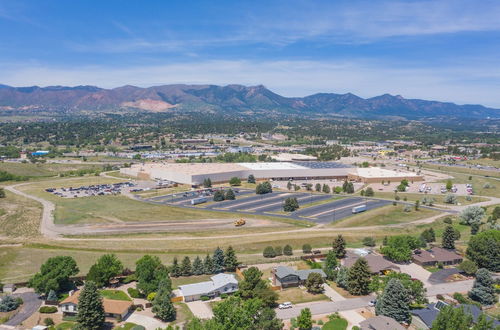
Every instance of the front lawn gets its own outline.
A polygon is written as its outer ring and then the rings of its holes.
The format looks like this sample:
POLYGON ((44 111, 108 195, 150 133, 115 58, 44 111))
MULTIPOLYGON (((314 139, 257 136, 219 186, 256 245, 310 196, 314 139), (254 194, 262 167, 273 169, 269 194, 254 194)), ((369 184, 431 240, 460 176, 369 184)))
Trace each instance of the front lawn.
POLYGON ((77 323, 71 322, 63 322, 59 324, 54 328, 57 330, 69 330, 73 328, 76 324, 77 323))
POLYGON ((336 318, 338 319, 334 319, 325 323, 322 328, 324 330, 343 330, 347 329, 348 324, 347 320, 346 320, 342 318, 336 318))
POLYGON ((309 302, 316 301, 328 300, 328 297, 323 294, 313 294, 309 293, 304 289, 296 287, 294 288, 288 288, 278 291, 278 303, 288 302, 292 302, 294 304, 309 302))
POLYGON ((132 328, 137 325, 134 323, 128 322, 126 323, 121 326, 114 327, 113 330, 128 330, 132 329, 132 328))
POLYGON ((101 290, 100 292, 104 299, 105 298, 113 300, 132 301, 132 299, 124 292, 120 290, 101 290))

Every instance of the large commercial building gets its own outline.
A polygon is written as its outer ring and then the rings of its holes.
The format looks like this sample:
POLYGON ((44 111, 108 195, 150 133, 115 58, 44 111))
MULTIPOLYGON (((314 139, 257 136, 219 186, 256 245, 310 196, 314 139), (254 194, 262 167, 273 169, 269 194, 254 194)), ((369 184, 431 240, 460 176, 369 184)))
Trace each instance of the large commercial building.
POLYGON ((246 179, 251 173, 258 180, 301 180, 330 179, 343 180, 347 178, 349 171, 353 169, 351 166, 335 162, 312 162, 275 162, 253 163, 155 163, 135 164, 128 168, 122 168, 120 173, 137 177, 141 179, 157 179, 170 181, 178 183, 194 185, 202 184, 204 180, 208 178, 214 183, 220 183, 227 182, 233 177, 237 177, 241 179, 246 179))
POLYGON ((348 173, 348 178, 349 180, 361 182, 369 184, 370 183, 379 183, 383 181, 387 182, 389 181, 394 182, 398 182, 404 179, 411 181, 423 181, 424 177, 420 175, 410 172, 404 171, 397 171, 391 170, 375 167, 370 167, 368 168, 360 168, 354 169, 348 173))

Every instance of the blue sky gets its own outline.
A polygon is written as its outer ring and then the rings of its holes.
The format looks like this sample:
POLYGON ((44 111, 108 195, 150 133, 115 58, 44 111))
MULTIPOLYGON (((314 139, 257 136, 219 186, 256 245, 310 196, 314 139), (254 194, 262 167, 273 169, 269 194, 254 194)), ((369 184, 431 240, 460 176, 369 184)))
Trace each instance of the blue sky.
POLYGON ((467 103, 477 103, 500 108, 500 1, 441 0, 437 1, 292 1, 256 1, 82 0, 0 0, 0 83, 17 86, 38 85, 94 85, 111 88, 127 84, 142 86, 177 83, 229 84, 234 83, 249 85, 262 84, 276 92, 288 96, 302 96, 318 92, 353 93, 366 97, 389 93, 411 98, 420 98, 467 103))

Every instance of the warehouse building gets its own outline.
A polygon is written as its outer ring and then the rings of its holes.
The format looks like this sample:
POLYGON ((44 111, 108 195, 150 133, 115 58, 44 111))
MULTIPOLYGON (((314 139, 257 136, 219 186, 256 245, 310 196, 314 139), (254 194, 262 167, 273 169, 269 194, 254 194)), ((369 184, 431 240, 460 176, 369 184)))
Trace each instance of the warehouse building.
POLYGON ((424 177, 411 172, 403 171, 397 171, 379 168, 380 167, 372 167, 368 168, 362 168, 352 169, 348 174, 348 180, 366 183, 379 183, 383 181, 387 182, 390 181, 394 182, 398 182, 404 179, 411 181, 423 181, 424 177))
POLYGON ((222 183, 227 182, 233 177, 237 177, 241 179, 246 179, 251 173, 258 180, 272 180, 276 181, 291 180, 317 180, 327 179, 346 180, 348 173, 352 168, 351 166, 335 162, 319 162, 310 161, 306 162, 273 162, 251 163, 155 163, 135 164, 128 168, 123 168, 120 170, 122 174, 133 176, 141 179, 156 179, 184 184, 197 185, 202 184, 204 180, 208 178, 214 183, 222 183))

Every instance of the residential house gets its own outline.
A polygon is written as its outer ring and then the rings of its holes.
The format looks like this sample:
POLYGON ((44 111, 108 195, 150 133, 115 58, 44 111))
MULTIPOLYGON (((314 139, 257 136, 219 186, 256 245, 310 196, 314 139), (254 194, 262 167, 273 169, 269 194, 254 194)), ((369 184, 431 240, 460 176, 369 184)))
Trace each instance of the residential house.
POLYGON ((226 274, 223 273, 212 276, 210 281, 196 283, 184 285, 179 286, 180 295, 184 297, 184 301, 187 302, 198 300, 203 296, 208 296, 206 297, 213 298, 219 296, 222 294, 228 294, 236 292, 238 289, 238 282, 233 274, 226 274))
MULTIPOLYGON (((432 324, 437 317, 443 307, 448 306, 448 304, 442 301, 438 301, 437 303, 428 304, 426 308, 413 310, 411 312, 413 316, 412 319, 412 324, 415 328, 420 329, 432 329, 432 324)), ((478 319, 482 312, 478 306, 465 304, 461 304, 453 307, 456 308, 463 308, 464 312, 472 315, 473 320, 474 324, 478 319)), ((494 319, 494 326, 500 326, 500 321, 494 319)), ((491 318, 487 317, 489 319, 491 318)))
MULTIPOLYGON (((124 319, 130 311, 133 305, 131 301, 115 300, 104 298, 102 299, 105 315, 107 317, 118 319, 124 319)), ((75 292, 71 292, 70 295, 59 304, 64 315, 73 316, 78 313, 78 301, 81 290, 75 292)))
POLYGON ((424 250, 419 249, 414 251, 412 255, 412 258, 415 263, 422 266, 434 266, 441 262, 444 265, 453 265, 461 263, 463 261, 463 257, 454 250, 452 249, 446 249, 439 247, 432 247, 432 248, 424 250))
POLYGON ((405 330, 405 328, 394 319, 383 315, 378 316, 369 318, 359 323, 361 330, 405 330))
MULTIPOLYGON (((366 254, 368 255, 363 256, 367 262, 369 267, 372 274, 376 274, 385 273, 393 271, 396 272, 400 272, 400 267, 380 255, 370 254, 366 254)), ((348 251, 345 258, 342 260, 342 264, 347 267, 350 267, 361 257, 355 253, 348 251)))
POLYGON ((285 266, 279 266, 272 270, 272 281, 274 286, 280 286, 283 288, 292 287, 296 287, 304 284, 308 277, 312 273, 319 273, 324 280, 327 277, 323 270, 319 269, 293 270, 293 268, 285 266))

